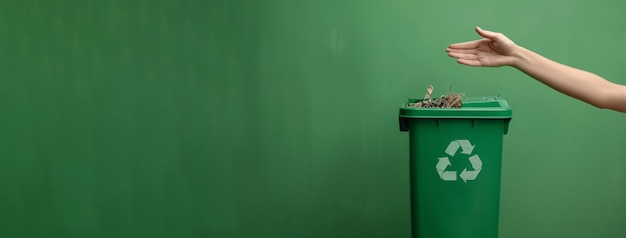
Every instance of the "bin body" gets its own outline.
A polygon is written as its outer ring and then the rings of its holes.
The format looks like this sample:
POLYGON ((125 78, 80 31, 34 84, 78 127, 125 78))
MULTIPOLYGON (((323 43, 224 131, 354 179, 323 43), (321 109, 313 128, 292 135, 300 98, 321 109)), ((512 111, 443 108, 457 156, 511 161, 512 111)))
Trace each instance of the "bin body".
POLYGON ((400 108, 400 130, 409 132, 410 160, 412 233, 414 238, 498 238, 501 168, 503 135, 507 133, 512 113, 506 101, 494 98, 465 99, 462 108, 452 109, 433 109, 411 108, 406 104, 400 108))

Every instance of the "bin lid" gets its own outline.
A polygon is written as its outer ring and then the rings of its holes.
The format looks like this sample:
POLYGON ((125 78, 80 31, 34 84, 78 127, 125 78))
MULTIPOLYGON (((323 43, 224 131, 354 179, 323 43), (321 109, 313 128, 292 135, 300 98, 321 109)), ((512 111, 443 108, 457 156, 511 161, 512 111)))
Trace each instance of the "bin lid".
POLYGON ((410 107, 408 103, 415 103, 422 100, 418 99, 410 99, 400 107, 399 117, 404 118, 468 118, 491 119, 508 119, 512 118, 512 111, 506 100, 502 99, 499 97, 468 97, 463 99, 461 108, 418 108, 410 107))

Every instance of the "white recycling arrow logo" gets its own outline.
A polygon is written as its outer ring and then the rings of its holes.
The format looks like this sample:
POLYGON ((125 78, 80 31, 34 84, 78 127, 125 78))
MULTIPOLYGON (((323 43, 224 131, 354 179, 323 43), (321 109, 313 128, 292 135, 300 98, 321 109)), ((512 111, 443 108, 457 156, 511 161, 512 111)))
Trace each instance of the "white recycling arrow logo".
MULTIPOLYGON (((461 154, 470 155, 472 155, 468 159, 472 166, 473 170, 469 170, 465 167, 458 175, 466 184, 468 180, 475 180, 480 172, 482 168, 482 162, 480 158, 477 154, 473 155, 472 154, 474 147, 469 140, 452 140, 449 144, 445 151, 450 157, 454 157, 461 148, 461 154)), ((457 181, 457 171, 446 171, 447 167, 451 165, 449 157, 442 157, 438 158, 438 162, 436 165, 436 169, 440 177, 444 181, 457 181)))

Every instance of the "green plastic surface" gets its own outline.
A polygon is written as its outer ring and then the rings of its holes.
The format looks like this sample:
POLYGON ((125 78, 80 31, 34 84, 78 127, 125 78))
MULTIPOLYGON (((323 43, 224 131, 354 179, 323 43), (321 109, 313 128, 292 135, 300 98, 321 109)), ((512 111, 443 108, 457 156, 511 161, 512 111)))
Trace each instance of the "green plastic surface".
POLYGON ((408 130, 410 134, 410 142, 411 210, 413 238, 494 238, 498 237, 503 134, 507 131, 512 112, 505 100, 492 98, 490 99, 467 99, 460 109, 434 109, 408 108, 406 104, 402 106, 400 113, 401 130, 408 130))

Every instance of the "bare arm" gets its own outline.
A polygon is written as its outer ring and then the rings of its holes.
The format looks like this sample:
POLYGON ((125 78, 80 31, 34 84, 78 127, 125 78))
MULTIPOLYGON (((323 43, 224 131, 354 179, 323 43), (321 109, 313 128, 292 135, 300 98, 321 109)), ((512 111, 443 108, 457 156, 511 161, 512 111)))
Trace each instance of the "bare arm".
POLYGON ((588 103, 599 108, 605 108, 623 112, 626 112, 626 87, 610 82, 595 74, 558 63, 519 46, 519 51, 515 54, 519 61, 513 66, 516 68, 550 87, 560 92, 588 103))
POLYGON ((459 63, 474 66, 511 66, 516 68, 546 85, 560 92, 583 101, 599 108, 605 108, 617 111, 626 112, 626 86, 621 85, 610 82, 595 74, 558 63, 522 47, 518 46, 502 34, 483 30, 477 27, 476 31, 485 38, 480 40, 450 45, 447 50, 449 56, 456 58, 459 63))

